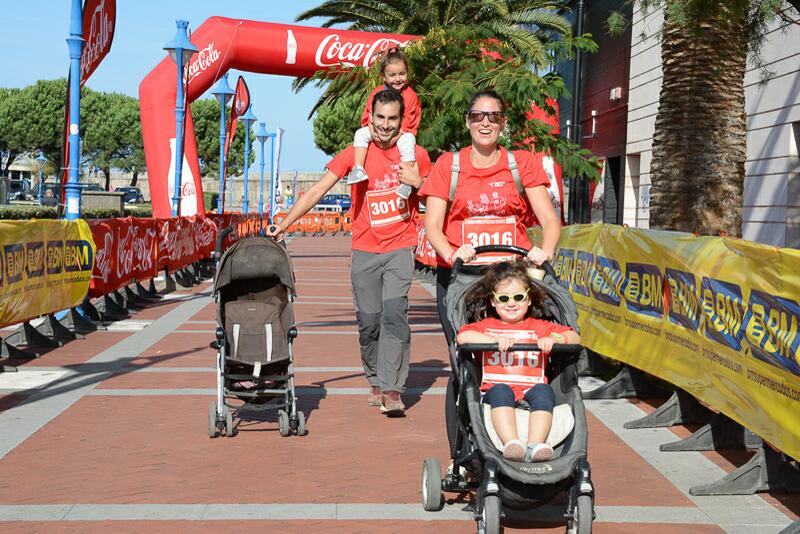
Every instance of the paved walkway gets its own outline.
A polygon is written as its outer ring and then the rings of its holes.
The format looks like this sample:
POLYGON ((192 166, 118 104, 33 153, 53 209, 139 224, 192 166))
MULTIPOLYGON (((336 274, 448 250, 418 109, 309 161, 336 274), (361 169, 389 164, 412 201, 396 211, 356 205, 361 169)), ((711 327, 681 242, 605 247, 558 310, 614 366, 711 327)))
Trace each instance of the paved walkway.
MULTIPOLYGON (((207 407, 214 394, 214 351, 207 346, 213 338, 215 311, 208 283, 177 293, 123 321, 59 348, 21 366, 18 374, 0 374, 0 531, 235 531, 259 529, 270 532, 474 532, 466 501, 450 500, 440 513, 424 513, 419 498, 421 465, 424 457, 448 458, 442 411, 448 362, 430 290, 416 281, 411 289, 412 356, 406 418, 388 419, 366 404, 367 386, 362 377, 349 278, 349 237, 297 238, 289 244, 298 282, 296 314, 300 334, 295 345, 298 392, 309 430, 307 437, 280 438, 274 416, 256 412, 239 425, 236 438, 206 438, 207 407)), ((657 445, 689 434, 691 428, 626 430, 621 425, 657 407, 639 400, 587 401, 590 442, 590 456, 597 493, 595 532, 774 533, 798 518, 800 499, 796 496, 690 497, 688 487, 717 479, 748 459, 749 453, 659 453, 657 445)), ((561 511, 554 505, 513 520, 505 531, 564 532, 561 511)))

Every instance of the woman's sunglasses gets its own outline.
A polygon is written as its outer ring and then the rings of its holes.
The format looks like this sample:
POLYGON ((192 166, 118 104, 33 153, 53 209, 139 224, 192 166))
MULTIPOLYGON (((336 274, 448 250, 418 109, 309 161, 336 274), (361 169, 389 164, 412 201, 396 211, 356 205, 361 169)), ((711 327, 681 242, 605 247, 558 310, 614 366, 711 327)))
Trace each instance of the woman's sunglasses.
POLYGON ((502 293, 498 293, 492 292, 493 296, 496 301, 502 303, 509 303, 512 299, 516 302, 522 302, 526 300, 529 292, 529 288, 524 291, 525 292, 512 294, 502 293))
POLYGON ((468 111, 467 116, 470 123, 475 123, 482 122, 484 118, 488 118, 489 122, 496 124, 500 123, 504 120, 505 116, 505 112, 495 111, 468 111))

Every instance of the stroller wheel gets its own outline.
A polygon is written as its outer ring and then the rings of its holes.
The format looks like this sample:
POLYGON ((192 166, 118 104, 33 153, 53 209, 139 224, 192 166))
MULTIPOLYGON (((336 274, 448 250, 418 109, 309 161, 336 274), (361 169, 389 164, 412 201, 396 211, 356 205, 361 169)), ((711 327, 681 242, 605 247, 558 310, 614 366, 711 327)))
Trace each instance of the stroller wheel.
POLYGON ((478 518, 477 531, 480 534, 498 534, 502 531, 500 522, 501 516, 501 501, 499 496, 495 495, 486 495, 483 500, 482 512, 478 518))
POLYGON ((442 507, 442 485, 440 464, 438 460, 434 458, 428 458, 423 462, 422 485, 422 501, 424 510, 429 511, 439 511, 442 507))
POLYGON ((290 434, 291 430, 290 422, 288 413, 284 410, 278 410, 279 422, 279 432, 282 437, 286 437, 290 434))
POLYGON ((307 434, 305 414, 301 411, 297 411, 297 426, 296 431, 298 436, 303 436, 307 434))
POLYGON ((216 402, 212 401, 210 404, 210 407, 208 419, 208 434, 209 438, 217 438, 217 427, 216 406, 216 402))
POLYGON ((226 437, 232 437, 234 434, 234 429, 232 413, 227 407, 225 410, 225 429, 226 437))
POLYGON ((575 508, 573 513, 572 524, 570 531, 576 534, 591 534, 592 530, 593 514, 593 505, 591 495, 579 495, 577 499, 575 508))

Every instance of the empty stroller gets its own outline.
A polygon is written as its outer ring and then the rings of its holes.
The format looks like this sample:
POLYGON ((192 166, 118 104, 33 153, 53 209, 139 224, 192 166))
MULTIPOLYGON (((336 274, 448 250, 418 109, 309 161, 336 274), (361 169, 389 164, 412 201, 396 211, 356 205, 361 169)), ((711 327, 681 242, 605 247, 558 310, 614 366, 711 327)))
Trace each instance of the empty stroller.
MULTIPOLYGON (((484 351, 497 351, 496 344, 469 344, 450 347, 450 357, 454 375, 449 382, 447 393, 451 408, 447 416, 457 420, 455 443, 450 445, 452 465, 442 480, 439 461, 431 457, 424 461, 422 477, 422 499, 425 510, 434 511, 442 508, 442 491, 466 493, 475 490, 474 513, 478 532, 492 534, 500 532, 503 510, 527 510, 547 503, 560 494, 567 494, 566 516, 568 533, 591 533, 594 510, 594 493, 587 456, 588 434, 582 395, 577 383, 576 363, 583 348, 579 345, 555 345, 546 370, 556 401, 553 428, 547 442, 556 450, 552 460, 533 463, 511 461, 505 458, 497 447, 501 444, 488 421, 488 406, 483 405, 480 391, 481 367, 475 363, 474 355, 484 351)), ((453 266, 452 276, 445 304, 448 316, 456 333, 465 324, 474 321, 464 297, 482 275, 472 267, 464 267, 458 259, 453 266)), ((540 282, 534 282, 547 292, 544 319, 567 325, 577 331, 577 309, 568 292, 560 286, 550 265, 545 263, 545 278, 540 282)), ((527 251, 516 247, 492 245, 475 248, 478 254, 498 252, 526 255, 527 251)), ((535 344, 514 344, 512 351, 539 350, 535 344)), ((517 408, 519 421, 522 416, 527 422, 528 410, 517 408)))
POLYGON ((231 229, 220 231, 216 246, 218 262, 214 283, 214 292, 217 305, 217 400, 211 403, 208 422, 209 437, 216 437, 219 429, 229 437, 234 434, 232 407, 225 399, 231 397, 278 410, 279 431, 283 437, 295 432, 299 435, 306 435, 305 417, 303 412, 297 410, 294 385, 292 343, 297 334, 292 305, 295 295, 293 271, 290 259, 284 246, 264 237, 251 237, 237 241, 219 258, 223 239, 231 229))

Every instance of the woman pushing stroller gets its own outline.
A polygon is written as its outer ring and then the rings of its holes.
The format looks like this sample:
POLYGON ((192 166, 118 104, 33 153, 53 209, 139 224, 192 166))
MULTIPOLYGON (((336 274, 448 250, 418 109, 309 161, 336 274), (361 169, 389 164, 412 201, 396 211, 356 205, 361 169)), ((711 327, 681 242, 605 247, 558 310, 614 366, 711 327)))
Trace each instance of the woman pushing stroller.
POLYGON ((503 444, 502 454, 507 459, 517 461, 547 461, 553 457, 554 451, 545 442, 550 431, 555 400, 553 391, 547 383, 545 372, 548 356, 555 343, 579 344, 580 336, 569 327, 541 319, 545 293, 541 288, 531 283, 528 273, 529 262, 525 260, 493 264, 466 296, 467 306, 473 308, 475 317, 483 317, 479 321, 463 326, 457 336, 457 344, 476 343, 498 343, 498 352, 482 353, 478 364, 483 369, 480 389, 484 394, 484 401, 491 406, 491 418, 494 428, 503 444), (526 445, 520 441, 515 414, 515 404, 524 398, 530 410, 526 445), (537 343, 540 352, 507 352, 516 343, 537 343))

